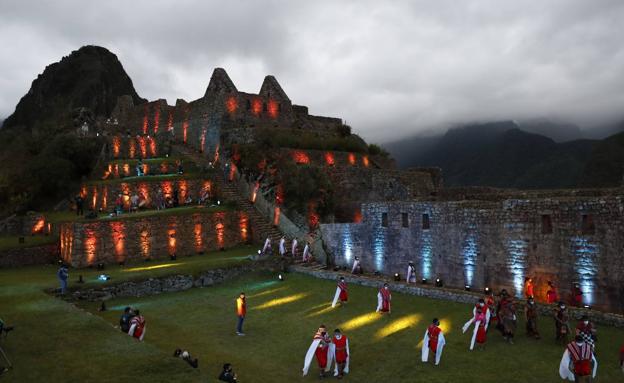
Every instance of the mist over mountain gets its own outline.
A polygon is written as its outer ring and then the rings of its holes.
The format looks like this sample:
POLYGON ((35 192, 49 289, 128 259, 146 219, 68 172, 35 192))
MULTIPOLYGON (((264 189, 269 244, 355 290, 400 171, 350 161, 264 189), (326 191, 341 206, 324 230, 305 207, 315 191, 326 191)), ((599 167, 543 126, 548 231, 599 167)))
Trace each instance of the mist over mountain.
POLYGON ((413 137, 383 145, 394 156, 401 167, 434 166, 442 168, 445 184, 449 186, 485 186, 533 189, 538 188, 558 188, 616 186, 622 184, 622 172, 624 168, 624 133, 601 140, 581 139, 583 131, 575 125, 558 123, 547 120, 534 120, 526 122, 505 121, 467 125, 450 129, 445 134, 437 136, 413 137), (554 136, 557 140, 545 135, 534 132, 545 132, 554 136))

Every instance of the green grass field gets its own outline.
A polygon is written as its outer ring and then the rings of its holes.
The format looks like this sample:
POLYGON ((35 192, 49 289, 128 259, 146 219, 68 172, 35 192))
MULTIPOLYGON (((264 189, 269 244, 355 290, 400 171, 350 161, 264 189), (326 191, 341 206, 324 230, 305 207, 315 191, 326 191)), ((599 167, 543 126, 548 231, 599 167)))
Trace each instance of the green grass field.
MULTIPOLYGON (((544 339, 538 341, 524 337, 524 322, 520 321, 515 346, 504 343, 499 334, 491 331, 485 351, 468 351, 469 334, 461 334, 461 326, 469 318, 471 306, 394 293, 392 316, 381 316, 375 313, 375 289, 350 285, 350 302, 346 307, 331 309, 330 303, 335 287, 335 283, 297 274, 286 274, 286 281, 278 282, 273 274, 259 273, 240 278, 218 286, 148 297, 117 299, 107 302, 110 311, 97 313, 98 303, 85 303, 82 309, 42 293, 43 288, 55 285, 54 269, 38 267, 12 271, 0 271, 0 316, 17 327, 3 345, 15 364, 15 369, 0 379, 11 382, 48 381, 104 382, 131 379, 135 382, 215 382, 221 364, 227 361, 233 364, 241 382, 269 382, 318 381, 315 364, 306 378, 300 376, 304 355, 319 324, 324 323, 331 330, 338 326, 349 336, 352 356, 351 373, 345 380, 356 382, 561 382, 557 372, 562 348, 554 343, 552 319, 541 317, 540 328, 544 339), (420 363, 419 343, 433 315, 440 317, 446 330, 447 345, 440 367, 420 363), (138 343, 115 328, 122 308, 127 305, 139 307, 147 319, 147 334, 144 343, 138 343), (246 337, 238 337, 235 333, 234 299, 241 290, 248 295, 248 315, 245 325, 246 337), (200 359, 200 368, 194 371, 182 361, 171 356, 176 347, 185 348, 200 359)), ((617 364, 619 346, 624 339, 624 330, 599 327, 599 342, 597 347, 599 366, 597 382, 622 382, 622 375, 617 364)), ((215 258, 239 257, 245 250, 237 250, 206 255, 215 258)), ((211 266, 207 263, 194 268, 211 266)))
POLYGON ((23 236, 24 239, 24 243, 20 243, 18 239, 22 236, 4 236, 0 237, 0 251, 11 249, 20 248, 24 248, 33 247, 56 243, 58 241, 58 237, 53 235, 46 236, 44 235, 36 235, 32 236, 23 236))

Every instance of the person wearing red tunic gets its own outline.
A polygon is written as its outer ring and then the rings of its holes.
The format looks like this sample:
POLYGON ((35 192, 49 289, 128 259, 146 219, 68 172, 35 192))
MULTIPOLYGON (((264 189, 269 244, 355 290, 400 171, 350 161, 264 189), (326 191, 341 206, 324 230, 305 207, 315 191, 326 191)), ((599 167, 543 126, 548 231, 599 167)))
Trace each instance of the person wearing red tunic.
POLYGON ((562 379, 566 379, 581 383, 586 382, 590 383, 596 374, 597 362, 591 346, 583 341, 582 337, 578 335, 573 342, 571 342, 567 345, 560 363, 559 372, 562 379))
POLYGON ((559 298, 558 299, 558 294, 556 288, 552 282, 548 280, 548 285, 549 287, 546 294, 547 303, 550 304, 554 304, 558 302, 559 298))
POLYGON ((337 284, 337 288, 335 294, 334 299, 332 303, 332 307, 336 306, 338 302, 342 305, 346 304, 348 300, 348 293, 347 284, 344 278, 345 277, 340 277, 338 282, 337 284))
POLYGON ((146 329, 146 323, 145 318, 141 315, 139 310, 135 310, 135 316, 131 320, 130 324, 130 328, 128 332, 129 335, 141 341, 142 341, 145 335, 146 329))
MULTIPOLYGON (((497 303, 493 295, 493 292, 489 292, 489 293, 484 299, 486 305, 489 310, 490 314, 490 323, 493 323, 493 326, 496 327, 498 319, 497 315, 497 311, 496 309, 497 303)), ((488 326, 486 330, 487 332, 491 326, 488 326)))
POLYGON ((312 342, 309 348, 305 358, 303 372, 303 376, 307 375, 310 366, 313 358, 315 357, 320 370, 320 377, 325 378, 325 373, 328 369, 328 356, 329 346, 331 342, 331 339, 328 335, 325 325, 321 325, 315 334, 312 342))
POLYGON ((534 287, 532 278, 529 277, 525 279, 525 295, 526 299, 534 297, 534 287))
POLYGON ((583 303, 583 293, 578 284, 574 284, 573 291, 572 289, 573 302, 576 307, 581 307, 583 303))
POLYGON ((334 374, 338 379, 342 379, 345 373, 349 373, 349 359, 350 359, 348 338, 341 333, 340 329, 335 329, 334 334, 332 341, 332 349, 334 353, 334 359, 336 363, 335 374, 334 374))
POLYGON ((445 344, 445 340, 444 335, 440 326, 440 322, 438 318, 434 318, 431 325, 429 325, 426 331, 423 339, 423 343, 421 357, 422 362, 428 362, 430 351, 434 356, 434 361, 435 365, 439 365, 442 354, 443 348, 445 344))
POLYGON ((383 287, 379 290, 378 295, 378 301, 377 312, 384 313, 391 313, 391 294, 388 283, 384 283, 383 287))

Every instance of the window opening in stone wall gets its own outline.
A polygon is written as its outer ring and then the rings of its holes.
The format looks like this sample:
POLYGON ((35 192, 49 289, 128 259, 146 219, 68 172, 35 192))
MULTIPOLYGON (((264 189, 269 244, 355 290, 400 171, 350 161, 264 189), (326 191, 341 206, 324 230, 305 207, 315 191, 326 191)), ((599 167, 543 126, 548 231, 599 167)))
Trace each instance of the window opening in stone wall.
POLYGON ((249 110, 251 109, 251 103, 249 99, 247 99, 246 102, 246 109, 249 110))
POLYGON ((426 230, 430 228, 430 219, 428 214, 423 214, 422 217, 422 229, 425 230, 426 230))
POLYGON ((582 216, 582 220, 581 225, 582 233, 586 235, 590 235, 595 233, 595 225, 593 220, 593 216, 590 214, 583 214, 582 216))
POLYGON ((265 101, 263 104, 263 112, 267 112, 268 109, 267 104, 265 101))
POLYGON ((401 214, 402 218, 402 227, 404 228, 408 228, 409 226, 409 220, 408 215, 407 213, 403 213, 401 214))
POLYGON ((382 227, 388 227, 388 213, 382 213, 382 221, 381 223, 382 227))
POLYGON ((552 224, 552 220, 550 215, 545 214, 541 216, 542 223, 541 228, 542 234, 552 234, 553 230, 552 224))

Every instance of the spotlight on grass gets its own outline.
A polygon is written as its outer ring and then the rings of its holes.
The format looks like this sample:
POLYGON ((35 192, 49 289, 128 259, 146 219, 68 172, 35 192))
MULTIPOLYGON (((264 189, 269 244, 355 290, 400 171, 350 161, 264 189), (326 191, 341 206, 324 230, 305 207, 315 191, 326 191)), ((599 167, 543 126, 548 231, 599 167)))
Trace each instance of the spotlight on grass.
POLYGON ((278 274, 278 279, 281 283, 282 282, 284 281, 284 277, 283 274, 279 273, 281 274, 278 274))
POLYGON ((468 285, 465 285, 465 291, 470 291, 471 289, 472 288, 468 285))
POLYGON ((426 285, 428 281, 427 280, 426 278, 422 278, 421 283, 421 284, 426 285))
POLYGON ((111 279, 111 277, 109 275, 105 274, 100 274, 97 279, 100 281, 107 281, 111 279))
POLYGON ((438 278, 436 278, 435 282, 435 286, 438 287, 443 287, 443 283, 442 279, 438 278))
POLYGON ((394 276, 394 281, 399 282, 401 279, 399 274, 397 273, 395 273, 394 276))
POLYGON ((591 310, 591 306, 586 304, 587 305, 582 306, 586 309, 591 310))
POLYGON ((491 290, 490 289, 490 288, 486 286, 484 289, 484 293, 487 294, 489 294, 491 290))

